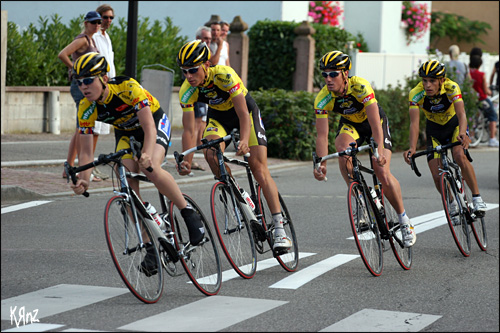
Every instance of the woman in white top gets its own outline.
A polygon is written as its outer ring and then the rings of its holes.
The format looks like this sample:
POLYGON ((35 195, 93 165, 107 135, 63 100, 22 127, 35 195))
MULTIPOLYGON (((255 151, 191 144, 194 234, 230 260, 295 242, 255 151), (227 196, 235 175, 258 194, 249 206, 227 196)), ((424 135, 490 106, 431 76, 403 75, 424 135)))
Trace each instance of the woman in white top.
POLYGON ((221 21, 220 24, 221 28, 220 37, 223 41, 222 46, 222 51, 221 49, 218 65, 223 65, 230 66, 229 57, 229 45, 227 41, 226 40, 227 35, 229 31, 229 25, 226 21, 221 21))

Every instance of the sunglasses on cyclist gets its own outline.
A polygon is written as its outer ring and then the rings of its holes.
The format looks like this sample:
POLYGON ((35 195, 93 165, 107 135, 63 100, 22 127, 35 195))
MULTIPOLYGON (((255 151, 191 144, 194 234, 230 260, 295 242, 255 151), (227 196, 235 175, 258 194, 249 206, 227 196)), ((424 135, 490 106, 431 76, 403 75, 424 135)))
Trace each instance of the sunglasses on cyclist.
POLYGON ((102 24, 102 21, 100 20, 97 20, 93 21, 88 22, 94 25, 97 24, 99 25, 102 24))
POLYGON ((92 84, 96 76, 91 76, 93 77, 89 77, 78 79, 76 79, 78 86, 81 86, 83 84, 88 85, 92 84))
POLYGON ((113 20, 114 18, 114 16, 102 16, 103 19, 108 19, 113 20))
POLYGON ((198 67, 194 67, 186 69, 182 69, 183 74, 186 75, 189 73, 189 74, 193 74, 197 73, 200 66, 196 66, 198 67))
POLYGON ((324 78, 327 78, 329 76, 332 78, 334 78, 340 75, 340 72, 332 71, 334 72, 323 72, 321 73, 324 78))

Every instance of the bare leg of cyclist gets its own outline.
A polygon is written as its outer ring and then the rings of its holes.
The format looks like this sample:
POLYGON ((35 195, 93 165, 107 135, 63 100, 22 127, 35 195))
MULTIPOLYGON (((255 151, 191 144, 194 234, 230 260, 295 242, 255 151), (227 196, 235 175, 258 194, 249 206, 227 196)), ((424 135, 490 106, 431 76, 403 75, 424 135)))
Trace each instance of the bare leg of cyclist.
POLYGON ((453 147, 453 156, 456 162, 459 166, 461 170, 463 176, 465 180, 469 186, 471 190, 473 195, 479 195, 479 190, 475 173, 474 168, 465 155, 461 146, 453 147))
POLYGON ((374 163, 373 167, 377 177, 380 181, 384 190, 384 194, 387 198, 398 214, 402 214, 405 211, 402 198, 402 193, 400 184, 398 180, 394 177, 390 171, 390 165, 392 154, 391 150, 385 149, 386 164, 382 167, 375 163, 374 163))

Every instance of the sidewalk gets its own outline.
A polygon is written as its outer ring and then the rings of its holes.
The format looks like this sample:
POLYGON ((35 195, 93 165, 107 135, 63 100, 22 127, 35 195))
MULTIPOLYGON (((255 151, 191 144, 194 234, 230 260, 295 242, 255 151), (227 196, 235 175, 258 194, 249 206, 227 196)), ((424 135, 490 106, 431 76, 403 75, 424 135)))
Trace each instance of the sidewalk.
MULTIPOLYGON (((2 155, 1 180, 1 190, 2 204, 9 202, 65 197, 74 195, 66 179, 62 178, 63 164, 64 159, 49 159, 55 156, 56 144, 60 151, 66 151, 70 141, 72 133, 62 133, 58 136, 48 133, 39 134, 12 134, 2 135, 2 148, 9 146, 2 155), (30 153, 26 158, 26 147, 32 148, 35 152, 30 153), (43 143, 43 148, 38 148, 37 143, 43 143)), ((181 151, 180 141, 176 140, 169 151, 167 158, 167 163, 163 166, 176 180, 178 184, 188 183, 213 179, 213 176, 207 163, 201 154, 195 154, 194 160, 204 167, 206 171, 194 170, 192 177, 178 175, 175 168, 175 161, 172 155, 175 150, 181 151)), ((92 182, 88 193, 105 192, 112 193, 113 182, 111 178, 100 182, 92 182)), ((268 158, 268 164, 270 169, 289 167, 295 166, 305 162, 268 158)), ((108 152, 114 145, 114 135, 110 134, 102 137, 98 143, 99 152, 108 152)), ((98 170, 111 176, 111 167, 102 166, 98 170)), ((245 171, 242 167, 233 166, 235 174, 245 171)), ((173 138, 180 138, 180 129, 173 132, 173 138)), ((142 187, 155 186, 152 184, 141 184, 142 187)), ((59 153, 58 157, 64 156, 59 153)))

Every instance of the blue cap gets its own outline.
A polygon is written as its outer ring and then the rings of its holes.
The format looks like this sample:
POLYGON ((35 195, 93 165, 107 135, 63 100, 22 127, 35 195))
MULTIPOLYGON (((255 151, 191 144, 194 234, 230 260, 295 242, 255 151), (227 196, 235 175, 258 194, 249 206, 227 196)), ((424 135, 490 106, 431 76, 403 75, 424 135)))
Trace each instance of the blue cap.
POLYGON ((89 11, 86 15, 84 19, 84 21, 89 21, 89 22, 97 20, 102 20, 101 16, 98 12, 94 11, 89 11))

